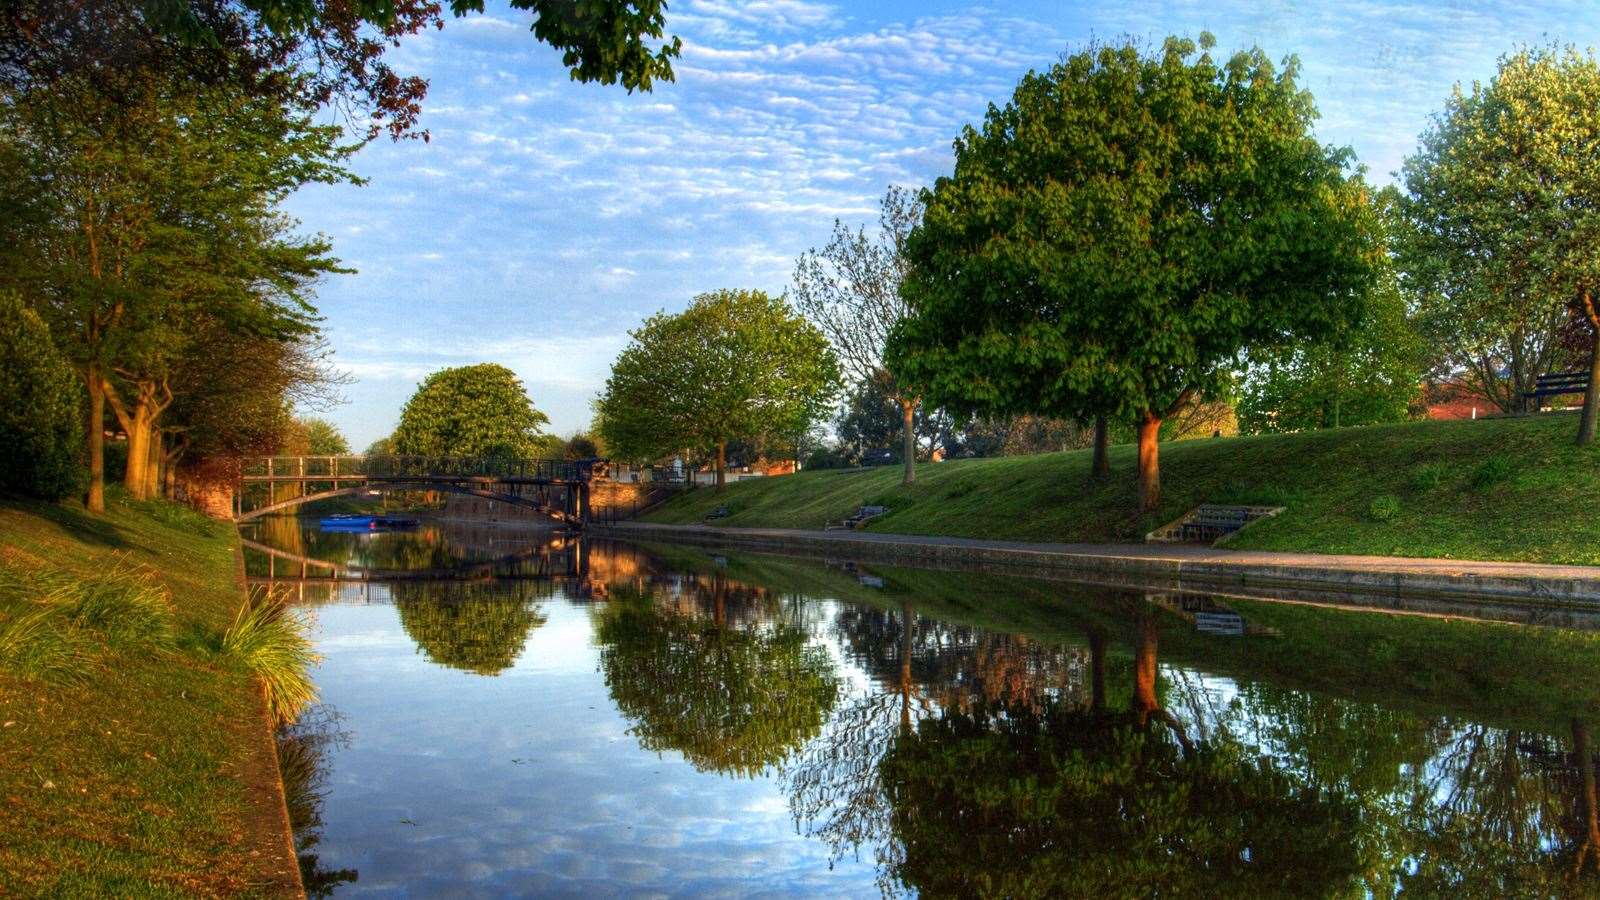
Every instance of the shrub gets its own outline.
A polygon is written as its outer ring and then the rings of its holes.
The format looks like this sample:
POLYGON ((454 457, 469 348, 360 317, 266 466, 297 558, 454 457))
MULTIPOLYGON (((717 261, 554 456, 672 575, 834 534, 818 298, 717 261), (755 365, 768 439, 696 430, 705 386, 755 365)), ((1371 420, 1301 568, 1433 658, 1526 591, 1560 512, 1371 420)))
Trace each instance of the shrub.
POLYGON ((14 292, 0 292, 0 389, 0 491, 56 500, 80 490, 86 473, 80 461, 83 427, 83 391, 77 375, 53 345, 48 327, 14 292))
POLYGON ((1510 458, 1500 455, 1496 455, 1487 458, 1474 468, 1469 481, 1475 490, 1484 490, 1509 479, 1513 471, 1513 464, 1510 458))
POLYGON ((1440 486, 1449 470, 1447 466, 1441 462, 1418 464, 1411 470, 1410 485, 1413 490, 1419 492, 1424 492, 1432 490, 1440 486))
POLYGON ((317 661, 300 620, 288 610, 282 601, 263 592, 254 592, 241 609, 233 624, 223 633, 218 653, 223 659, 248 671, 262 681, 271 714, 278 725, 292 723, 316 698, 316 689, 309 670, 317 661))
POLYGON ((1373 498, 1369 504, 1367 512, 1370 519, 1377 522, 1389 522, 1396 518, 1401 510, 1401 504, 1399 498, 1393 495, 1384 494, 1373 498))

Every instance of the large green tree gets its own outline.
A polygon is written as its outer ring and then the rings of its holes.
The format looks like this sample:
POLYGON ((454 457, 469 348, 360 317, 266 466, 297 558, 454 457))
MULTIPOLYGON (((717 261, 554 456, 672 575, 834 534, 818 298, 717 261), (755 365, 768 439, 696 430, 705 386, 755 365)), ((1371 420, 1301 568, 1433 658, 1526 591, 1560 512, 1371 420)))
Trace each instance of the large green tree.
MULTIPOLYGON (((1523 410, 1538 375, 1579 361, 1563 343, 1563 332, 1574 311, 1588 324, 1592 343, 1600 338, 1600 148, 1600 65, 1593 54, 1564 47, 1529 48, 1502 58, 1496 76, 1467 90, 1458 85, 1403 170, 1408 194, 1402 207, 1410 228, 1403 258, 1408 287, 1417 295, 1428 334, 1473 387, 1506 411, 1523 410)), ((1579 438, 1581 444, 1593 440, 1599 377, 1591 377, 1579 438)), ((1600 377, 1600 353, 1581 361, 1600 377)))
POLYGON ((393 437, 393 451, 401 455, 534 458, 548 452, 551 443, 543 432, 549 418, 535 407, 515 374, 503 366, 487 363, 441 370, 427 377, 406 404, 393 437))
POLYGON ((1292 58, 1279 70, 1258 48, 1218 63, 1204 34, 1200 43, 1171 37, 1152 55, 1135 45, 1096 46, 1023 78, 1009 104, 991 108, 980 128, 967 127, 955 144, 955 170, 926 193, 924 220, 906 242, 912 267, 904 288, 914 311, 891 337, 889 363, 898 374, 927 387, 926 402, 990 414, 1030 413, 1087 421, 1101 414, 1137 425, 1141 509, 1154 510, 1160 500, 1158 437, 1163 419, 1224 384, 1242 351, 1316 336, 1359 318, 1377 246, 1366 188, 1349 170, 1350 152, 1321 145, 1310 131, 1316 112, 1292 58))
POLYGON ((718 487, 724 485, 727 448, 730 441, 800 436, 821 419, 836 394, 839 377, 837 361, 822 332, 792 310, 784 300, 759 291, 725 290, 699 295, 682 314, 660 313, 646 320, 613 365, 606 387, 595 406, 602 436, 611 452, 626 458, 656 458, 680 451, 715 451, 718 487))

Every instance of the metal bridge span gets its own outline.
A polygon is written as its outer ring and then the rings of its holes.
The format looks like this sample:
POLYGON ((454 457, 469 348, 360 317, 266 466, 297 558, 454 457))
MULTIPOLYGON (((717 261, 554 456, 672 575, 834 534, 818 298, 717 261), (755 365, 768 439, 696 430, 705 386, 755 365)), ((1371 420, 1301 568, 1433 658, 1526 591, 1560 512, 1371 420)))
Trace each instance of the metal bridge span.
POLYGON ((606 462, 599 459, 567 460, 400 456, 296 456, 244 459, 235 494, 234 519, 239 523, 319 500, 379 492, 436 491, 475 496, 541 511, 573 527, 583 528, 591 519, 590 490, 592 481, 604 477, 606 462))

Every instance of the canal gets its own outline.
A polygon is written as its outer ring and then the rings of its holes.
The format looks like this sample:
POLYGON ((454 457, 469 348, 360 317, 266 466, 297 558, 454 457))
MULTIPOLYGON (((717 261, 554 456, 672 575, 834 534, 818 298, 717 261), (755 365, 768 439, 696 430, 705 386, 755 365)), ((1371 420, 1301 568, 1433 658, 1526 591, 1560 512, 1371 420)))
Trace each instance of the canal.
POLYGON ((607 541, 440 521, 402 533, 322 533, 313 520, 276 518, 245 528, 247 576, 264 590, 282 591, 305 616, 322 660, 315 673, 321 701, 279 740, 302 867, 312 896, 806 895, 1175 896, 1589 896, 1599 891, 1595 765, 1600 715, 1600 639, 1596 633, 1315 605, 607 541))

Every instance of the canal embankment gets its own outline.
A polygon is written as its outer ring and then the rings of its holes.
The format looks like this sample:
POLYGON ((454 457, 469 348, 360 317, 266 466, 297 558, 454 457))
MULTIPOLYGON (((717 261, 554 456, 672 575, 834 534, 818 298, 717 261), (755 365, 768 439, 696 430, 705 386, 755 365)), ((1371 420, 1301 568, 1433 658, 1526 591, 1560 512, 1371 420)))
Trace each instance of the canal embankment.
POLYGON ((1282 514, 1255 524, 1226 541, 1231 549, 1328 554, 1600 566, 1600 446, 1576 447, 1571 415, 1551 414, 1470 421, 1427 421, 1290 434, 1189 440, 1161 444, 1163 503, 1153 514, 1138 513, 1133 446, 1111 448, 1112 475, 1092 479, 1090 450, 1010 457, 954 460, 917 466, 915 484, 902 485, 899 466, 846 470, 819 470, 741 481, 722 490, 694 489, 641 516, 647 522, 702 525, 715 510, 727 514, 710 521, 718 526, 815 530, 850 517, 861 506, 885 506, 888 512, 865 523, 868 532, 1040 543, 1137 544, 1151 531, 1204 503, 1282 506, 1282 514))
POLYGON ((639 540, 683 542, 813 556, 957 568, 991 567, 1008 571, 1174 590, 1241 591, 1300 600, 1382 598, 1394 609, 1415 602, 1417 612, 1450 612, 1429 601, 1446 601, 1493 606, 1512 604, 1525 608, 1600 611, 1600 567, 1245 550, 1169 544, 1078 544, 1031 542, 841 530, 815 530, 626 522, 593 527, 596 533, 639 540))
POLYGON ((89 516, 75 505, 0 500, 0 769, 0 793, 8 810, 0 820, 0 884, 22 896, 296 896, 302 893, 272 737, 275 710, 251 661, 265 644, 294 637, 273 624, 242 628, 237 619, 245 603, 236 530, 165 502, 131 502, 113 492, 104 516, 89 516))

